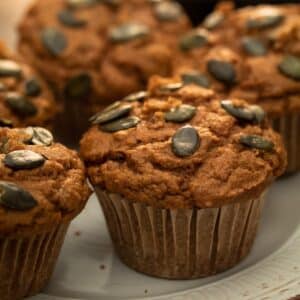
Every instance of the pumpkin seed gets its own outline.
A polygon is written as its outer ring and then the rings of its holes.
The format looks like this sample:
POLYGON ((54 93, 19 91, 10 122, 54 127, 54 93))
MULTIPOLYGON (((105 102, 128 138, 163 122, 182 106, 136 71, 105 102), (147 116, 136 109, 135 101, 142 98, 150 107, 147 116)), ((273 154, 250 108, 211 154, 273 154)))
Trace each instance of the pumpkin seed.
POLYGON ((28 150, 17 150, 11 152, 7 154, 6 155, 4 159, 4 164, 8 167, 14 170, 31 169, 37 168, 45 163, 45 157, 38 153, 28 150))
POLYGON ((13 126, 13 122, 11 120, 4 118, 0 118, 0 127, 7 127, 12 128, 13 126))
POLYGON ((111 41, 116 43, 120 43, 125 42, 144 37, 150 33, 149 29, 146 25, 134 23, 127 23, 122 25, 121 25, 112 29, 109 34, 111 41))
POLYGON ((193 106, 184 104, 176 108, 171 109, 170 111, 165 114, 165 120, 168 121, 173 122, 180 123, 188 121, 193 118, 196 112, 196 108, 193 106))
POLYGON ((259 106, 255 105, 251 105, 244 107, 239 107, 234 105, 232 101, 228 100, 224 100, 222 101, 221 102, 221 106, 227 113, 240 120, 257 123, 258 124, 262 122, 265 117, 265 113, 263 109, 259 106))
POLYGON ((25 129, 25 133, 27 133, 30 138, 26 141, 26 142, 30 144, 37 145, 50 146, 53 142, 53 137, 52 133, 48 130, 42 127, 28 127, 25 129))
POLYGON ((130 112, 132 108, 132 106, 130 105, 125 105, 109 110, 100 112, 92 122, 94 124, 102 124, 114 121, 114 120, 127 116, 130 112))
POLYGON ((8 145, 9 140, 8 137, 4 136, 0 138, 0 153, 7 153, 9 148, 9 143, 8 145))
POLYGON ((108 106, 106 108, 90 117, 89 122, 93 123, 98 117, 99 116, 103 114, 112 111, 110 110, 114 110, 120 107, 122 103, 121 101, 117 101, 108 106))
POLYGON ((158 89, 159 93, 164 94, 166 94, 174 92, 182 88, 185 85, 181 82, 177 82, 175 83, 171 83, 164 85, 160 86, 158 89))
POLYGON ((242 40, 242 45, 247 54, 254 56, 262 56, 266 54, 267 54, 268 51, 264 43, 263 43, 259 40, 255 38, 248 37, 244 37, 242 40))
POLYGON ((123 100, 126 101, 130 102, 141 101, 145 100, 148 96, 149 98, 149 93, 146 91, 138 91, 140 92, 133 93, 124 98, 123 100))
POLYGON ((234 67, 231 63, 223 61, 217 60, 209 60, 207 66, 208 70, 213 77, 219 81, 224 82, 222 83, 230 85, 236 82, 236 72, 234 67))
POLYGON ((185 157, 193 155, 198 149, 200 146, 200 141, 201 143, 200 137, 196 129, 189 125, 183 127, 178 130, 177 131, 172 138, 172 150, 175 155, 179 157, 185 157))
POLYGON ((21 69, 20 65, 13 61, 5 59, 0 59, 0 77, 20 77, 22 73, 22 69, 21 69))
POLYGON ((181 50, 186 51, 197 48, 200 48, 207 44, 208 40, 207 39, 207 35, 204 34, 203 29, 202 31, 198 30, 192 30, 194 31, 190 32, 181 38, 179 42, 179 47, 180 45, 181 50))
POLYGON ((115 132, 128 129, 131 128, 136 127, 140 120, 139 118, 134 116, 131 116, 129 117, 117 120, 113 122, 100 125, 100 129, 103 131, 108 132, 115 132))
POLYGON ((42 42, 43 44, 46 48, 52 55, 57 56, 61 54, 65 49, 67 46, 67 40, 64 34, 57 29, 53 28, 45 28, 42 32, 41 36, 42 42))
POLYGON ((293 79, 298 80, 300 80, 300 57, 299 57, 292 55, 288 55, 284 56, 278 67, 281 72, 282 73, 286 76, 293 79))
POLYGON ((224 21, 225 17, 223 13, 219 11, 216 11, 210 14, 204 19, 203 24, 204 27, 209 30, 215 29, 216 27, 220 26, 223 21, 224 21))
POLYGON ((240 137, 240 143, 244 145, 245 146, 252 148, 259 149, 259 150, 272 151, 274 147, 274 143, 260 136, 254 135, 246 135, 240 137))
POLYGON ((12 209, 21 211, 25 211, 33 208, 38 205, 38 203, 29 192, 20 187, 13 183, 4 181, 0 181, 0 204, 5 207, 9 209, 12 209))
POLYGON ((83 73, 78 75, 77 75, 72 78, 67 82, 64 93, 66 97, 73 100, 77 100, 83 97, 87 97, 90 92, 92 87, 92 82, 91 77, 87 74, 83 73))
POLYGON ((183 10, 180 4, 175 2, 169 1, 164 1, 157 3, 155 6, 155 14, 158 19, 162 21, 174 21, 180 18, 181 15, 182 17, 183 11, 183 10))
POLYGON ((81 19, 76 18, 74 14, 71 10, 66 9, 58 13, 58 18, 61 23, 66 26, 75 28, 82 27, 85 25, 86 25, 86 21, 81 19))
POLYGON ((197 85, 205 88, 209 88, 210 84, 210 82, 207 76, 203 74, 196 72, 191 72, 189 73, 185 73, 181 75, 182 80, 184 83, 185 84, 195 84, 197 85))
POLYGON ((284 16, 276 13, 277 14, 270 15, 266 15, 257 17, 252 19, 248 19, 246 24, 248 29, 266 29, 271 27, 275 27, 279 25, 283 22, 284 18, 284 16))
POLYGON ((68 2, 67 3, 70 8, 82 8, 92 6, 92 5, 97 4, 98 0, 68 0, 68 2))
POLYGON ((41 87, 39 83, 35 78, 31 78, 31 79, 26 80, 25 85, 25 92, 26 96, 30 96, 35 97, 39 95, 40 95, 41 91, 42 91, 41 87))
POLYGON ((35 105, 25 97, 15 92, 8 92, 5 97, 6 103, 10 108, 14 112, 22 117, 29 117, 34 115, 37 113, 37 109, 35 105))

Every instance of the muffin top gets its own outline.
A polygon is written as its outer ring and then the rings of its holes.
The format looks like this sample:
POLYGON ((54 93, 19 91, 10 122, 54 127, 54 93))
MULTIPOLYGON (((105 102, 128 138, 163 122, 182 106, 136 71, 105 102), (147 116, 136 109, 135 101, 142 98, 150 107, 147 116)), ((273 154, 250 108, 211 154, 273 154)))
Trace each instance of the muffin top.
POLYGON ((274 179, 283 173, 286 163, 286 155, 280 136, 272 130, 265 119, 265 113, 260 107, 247 104, 244 100, 234 99, 219 101, 213 91, 193 84, 187 85, 172 80, 155 77, 150 81, 148 91, 133 94, 109 107, 104 111, 95 115, 91 120, 95 125, 86 133, 81 141, 81 154, 87 167, 88 174, 92 184, 113 193, 117 193, 133 201, 139 201, 151 205, 165 208, 218 207, 228 203, 253 199, 259 196, 274 179))
POLYGON ((49 227, 50 224, 58 224, 69 221, 82 210, 86 202, 90 192, 85 179, 85 172, 83 164, 79 158, 75 151, 70 150, 60 144, 54 143, 51 133, 46 129, 39 127, 29 127, 21 129, 0 128, 0 192, 0 234, 7 234, 11 233, 39 231, 49 227))
POLYGON ((49 126, 58 110, 58 108, 53 99, 49 90, 45 84, 30 67, 17 58, 0 42, 0 127, 20 127, 29 125, 42 126, 49 126))
POLYGON ((38 68, 43 75, 71 100, 76 99, 88 99, 94 104, 105 104, 124 96, 134 91, 144 88, 150 75, 157 74, 165 75, 171 73, 172 47, 177 41, 177 36, 186 31, 191 26, 182 8, 178 3, 168 0, 162 1, 140 0, 108 0, 104 1, 92 0, 44 0, 35 2, 28 11, 20 25, 20 36, 19 48, 22 54, 34 65, 38 68))

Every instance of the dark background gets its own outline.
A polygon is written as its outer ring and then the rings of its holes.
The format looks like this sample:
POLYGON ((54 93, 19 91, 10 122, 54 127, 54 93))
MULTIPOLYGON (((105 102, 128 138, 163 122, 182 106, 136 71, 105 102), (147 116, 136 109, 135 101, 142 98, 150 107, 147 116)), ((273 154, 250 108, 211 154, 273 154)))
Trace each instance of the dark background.
MULTIPOLYGON (((212 11, 215 5, 218 1, 216 0, 179 0, 187 12, 190 16, 194 24, 198 24, 203 19, 205 15, 212 11)), ((267 3, 277 4, 284 3, 296 3, 300 4, 300 0, 296 1, 274 0, 268 0, 264 1, 260 0, 237 0, 233 2, 235 2, 237 7, 240 7, 248 5, 267 3)))

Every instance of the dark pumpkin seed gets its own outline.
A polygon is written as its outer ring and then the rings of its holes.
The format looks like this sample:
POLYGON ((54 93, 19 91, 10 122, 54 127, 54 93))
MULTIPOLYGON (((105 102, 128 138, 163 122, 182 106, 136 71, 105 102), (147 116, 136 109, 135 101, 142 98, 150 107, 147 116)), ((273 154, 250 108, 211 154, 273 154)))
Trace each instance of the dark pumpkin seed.
POLYGON ((163 85, 158 88, 158 92, 161 94, 166 94, 170 93, 175 92, 182 88, 185 85, 181 82, 177 82, 175 83, 168 83, 170 84, 163 85))
POLYGON ((225 100, 221 101, 221 106, 227 113, 240 120, 257 123, 261 123, 265 117, 265 113, 263 109, 259 106, 255 105, 251 105, 244 107, 239 107, 234 105, 232 101, 228 100, 225 100))
POLYGON ((62 24, 69 27, 76 28, 85 26, 87 22, 84 20, 76 18, 72 10, 64 10, 60 12, 59 12, 57 17, 62 24))
POLYGON ((21 69, 20 65, 13 61, 5 59, 0 59, 0 77, 20 77, 22 73, 22 69, 21 69))
POLYGON ((82 8, 91 6, 96 4, 100 1, 96 0, 68 0, 67 2, 69 7, 72 8, 82 8))
POLYGON ((259 150, 272 151, 274 147, 274 143, 260 136, 254 135, 244 135, 246 136, 241 136, 240 141, 240 143, 244 145, 245 146, 252 148, 259 149, 259 150))
POLYGON ((5 207, 9 209, 19 210, 20 211, 25 211, 33 208, 39 204, 37 202, 30 193, 22 188, 13 183, 10 182, 0 181, 0 204, 5 207))
POLYGON ((11 120, 3 118, 0 118, 0 127, 7 127, 12 128, 13 126, 13 122, 11 120))
POLYGON ((278 67, 282 74, 283 74, 286 76, 295 80, 300 80, 300 57, 295 56, 291 55, 287 55, 284 57, 283 58, 278 67))
POLYGON ((92 85, 92 81, 90 76, 87 74, 84 73, 77 75, 70 79, 67 83, 65 89, 65 96, 69 99, 73 100, 77 100, 82 98, 88 96, 91 90, 92 85))
POLYGON ((117 108, 106 111, 100 112, 95 119, 91 122, 94 124, 102 124, 106 123, 111 122, 117 119, 122 118, 128 115, 130 112, 132 108, 132 106, 130 105, 122 105, 124 106, 117 107, 117 108))
POLYGON ((211 75, 217 80, 229 85, 234 84, 236 80, 236 72, 234 67, 231 63, 223 61, 215 60, 209 60, 207 66, 208 70, 211 75))
POLYGON ((52 133, 48 130, 42 127, 28 127, 25 129, 25 133, 27 133, 29 137, 29 138, 26 142, 29 144, 37 145, 50 146, 53 142, 53 137, 52 133))
POLYGON ((184 104, 176 108, 171 109, 170 111, 165 114, 165 120, 168 121, 172 122, 179 123, 185 122, 191 120, 194 116, 196 112, 196 108, 193 106, 184 104))
POLYGON ((149 98, 149 93, 146 91, 142 91, 134 93, 133 93, 124 98, 123 100, 126 101, 130 102, 141 101, 145 100, 148 96, 149 98))
POLYGON ((114 28, 110 31, 109 35, 112 42, 118 43, 127 42, 136 39, 144 37, 148 35, 150 31, 149 32, 149 28, 146 25, 134 23, 127 23, 114 28))
POLYGON ((266 45, 259 40, 255 38, 248 37, 244 37, 242 40, 242 46, 246 53, 252 56, 261 56, 266 55, 268 51, 266 45))
POLYGON ((157 3, 155 6, 155 14, 158 19, 162 21, 174 21, 178 19, 182 16, 183 12, 183 10, 180 4, 176 2, 168 1, 164 1, 157 3))
POLYGON ((215 29, 216 27, 220 26, 223 21, 224 21, 225 17, 223 13, 218 11, 217 11, 210 14, 204 19, 203 24, 204 27, 209 30, 215 29))
POLYGON ((178 130, 177 131, 172 138, 172 150, 175 155, 179 157, 185 157, 193 155, 198 149, 199 149, 201 140, 199 135, 195 128, 192 127, 188 125, 183 127, 178 130))
POLYGON ((29 100, 25 97, 15 92, 9 92, 11 93, 7 93, 5 97, 6 103, 10 108, 14 112, 22 117, 29 117, 34 115, 37 113, 37 109, 35 105, 29 100))
POLYGON ((210 82, 207 76, 203 74, 196 72, 191 72, 189 73, 185 73, 181 75, 182 80, 184 83, 185 84, 195 84, 197 85, 205 88, 209 88, 210 84, 210 82))
POLYGON ((11 152, 7 154, 6 155, 4 159, 4 164, 8 167, 14 170, 34 169, 44 164, 44 163, 46 159, 41 154, 28 150, 17 150, 11 152))
POLYGON ((274 14, 272 15, 259 16, 259 17, 247 20, 247 24, 246 24, 248 29, 265 29, 278 26, 279 25, 283 22, 285 16, 277 14, 274 14))
POLYGON ((42 42, 45 47, 51 54, 55 56, 59 56, 65 49, 67 46, 67 40, 64 34, 57 29, 53 28, 45 28, 42 32, 41 36, 42 42))
POLYGON ((100 125, 100 129, 103 131, 108 132, 115 132, 128 129, 131 128, 136 127, 140 120, 139 118, 134 116, 131 116, 129 117, 117 120, 113 122, 100 125))
POLYGON ((26 80, 25 85, 25 92, 26 96, 36 97, 37 96, 41 94, 42 89, 37 79, 33 78, 26 80))
POLYGON ((208 43, 207 37, 208 36, 204 34, 203 31, 197 30, 195 30, 191 32, 182 37, 179 42, 179 47, 180 45, 181 50, 186 51, 197 48, 201 48, 202 47, 208 43))

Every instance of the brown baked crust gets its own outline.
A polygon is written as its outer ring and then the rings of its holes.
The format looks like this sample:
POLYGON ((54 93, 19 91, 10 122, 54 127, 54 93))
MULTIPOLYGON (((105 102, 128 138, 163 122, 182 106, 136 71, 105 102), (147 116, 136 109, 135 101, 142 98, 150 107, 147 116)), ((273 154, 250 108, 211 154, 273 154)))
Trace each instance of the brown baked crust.
POLYGON ((25 133, 23 129, 16 129, 0 128, 0 136, 1 146, 5 141, 5 147, 1 147, 2 151, 0 157, 1 181, 6 181, 14 183, 23 188, 30 193, 39 204, 32 209, 25 211, 18 211, 6 208, 0 204, 0 235, 13 233, 15 235, 19 233, 30 232, 38 232, 46 230, 53 225, 57 225, 69 221, 73 218, 83 209, 90 194, 90 190, 87 186, 84 167, 76 152, 68 149, 62 145, 55 143, 50 146, 30 145, 24 144, 24 140, 28 139, 28 134, 25 133), (3 161, 5 154, 15 150, 22 150, 24 149, 31 150, 46 157, 46 161, 42 166, 29 170, 21 170, 15 171, 5 166, 3 161))
POLYGON ((47 79, 62 93, 69 79, 84 72, 92 78, 92 93, 88 99, 82 99, 96 106, 100 104, 106 104, 139 89, 145 88, 148 78, 154 74, 167 75, 171 73, 172 47, 177 41, 176 37, 184 32, 190 27, 190 23, 184 13, 177 20, 169 21, 160 21, 154 14, 154 2, 146 0, 136 0, 122 1, 117 7, 102 3, 90 7, 77 9, 74 13, 77 17, 88 21, 85 27, 77 28, 68 28, 59 22, 57 15, 61 10, 67 7, 66 0, 46 0, 37 1, 31 6, 19 27, 20 35, 19 47, 20 51, 41 73, 47 79), (150 34, 145 38, 123 43, 112 43, 108 37, 108 32, 116 26, 129 22, 133 22, 147 25, 150 29, 150 34), (41 30, 46 27, 53 27, 59 29, 66 37, 68 41, 68 46, 61 55, 54 58, 42 44, 40 38, 41 30))
POLYGON ((18 63, 22 71, 22 76, 18 78, 8 77, 0 77, 0 84, 5 84, 5 90, 0 91, 0 118, 11 120, 14 127, 22 127, 30 125, 34 126, 51 127, 55 116, 59 110, 59 106, 55 102, 49 89, 45 83, 30 66, 23 61, 8 50, 4 44, 0 40, 0 59, 7 59, 18 63), (8 92, 17 92, 24 96, 25 85, 25 81, 34 78, 39 81, 38 82, 41 88, 41 93, 36 96, 26 96, 34 105, 37 109, 37 113, 32 116, 23 117, 12 111, 8 105, 6 104, 5 97, 8 92))
MULTIPOLYGON (((93 126, 84 136, 81 142, 81 154, 87 167, 88 174, 92 184, 112 192, 120 194, 130 200, 143 202, 155 206, 166 208, 209 207, 218 207, 227 203, 252 199, 259 196, 268 186, 272 181, 284 171, 286 163, 286 154, 280 137, 264 122, 261 126, 255 125, 241 125, 238 121, 223 110, 213 91, 192 85, 188 85, 169 95, 157 95, 158 86, 166 84, 169 80, 154 77, 149 84, 150 97, 143 103, 134 103, 134 108, 131 114, 140 117, 141 121, 137 127, 111 134, 101 131, 97 126, 93 126), (201 145, 197 152, 191 156, 183 158, 176 157, 171 149, 171 138, 179 127, 184 125, 164 121, 164 113, 183 103, 188 103, 198 106, 196 116, 188 123, 196 128, 201 138, 201 145), (262 136, 270 140, 275 144, 274 151, 267 152, 246 148, 239 143, 239 139, 242 134, 254 134, 262 136)), ((245 103, 241 100, 234 100, 240 103, 245 103)))

